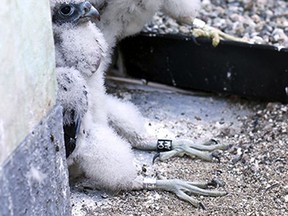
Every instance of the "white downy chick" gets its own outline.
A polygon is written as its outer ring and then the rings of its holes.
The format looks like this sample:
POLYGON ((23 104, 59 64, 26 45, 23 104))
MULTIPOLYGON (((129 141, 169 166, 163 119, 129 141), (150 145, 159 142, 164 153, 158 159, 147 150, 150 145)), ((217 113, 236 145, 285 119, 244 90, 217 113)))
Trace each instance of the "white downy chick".
POLYGON ((145 24, 149 23, 152 19, 156 12, 161 11, 166 14, 176 19, 181 20, 188 18, 194 18, 200 8, 200 0, 131 0, 91 0, 90 2, 98 9, 101 15, 101 20, 97 22, 97 26, 101 29, 110 47, 113 48, 118 41, 128 36, 136 34, 140 32, 143 28, 145 24))
MULTIPOLYGON (((104 73, 110 58, 110 48, 105 41, 101 31, 91 22, 91 17, 96 15, 95 10, 88 1, 75 0, 71 3, 61 0, 51 0, 51 5, 56 53, 56 73, 59 86, 58 101, 63 107, 65 111, 73 115, 64 116, 64 130, 66 125, 73 132, 71 137, 74 142, 72 151, 68 150, 68 164, 82 171, 87 178, 93 180, 94 184, 100 187, 115 191, 122 190, 145 189, 160 189, 170 191, 195 206, 201 207, 202 204, 188 195, 194 193, 209 196, 224 196, 226 192, 205 190, 211 183, 202 184, 174 179, 170 180, 143 180, 137 173, 133 155, 129 141, 133 147, 149 150, 157 150, 157 140, 144 140, 142 136, 142 116, 135 106, 130 103, 124 102, 111 96, 106 95, 104 84, 104 73), (114 129, 108 122, 113 121, 114 129), (68 126, 72 122, 71 128, 68 126), (125 141, 121 136, 125 136, 125 141)), ((174 155, 195 154, 192 142, 185 140, 176 142, 173 149, 163 156, 168 159, 174 155)), ((212 153, 196 151, 196 155, 208 160, 212 159, 212 153)), ((204 150, 211 146, 212 150, 222 145, 196 145, 195 149, 204 150)), ((125 34, 117 34, 122 36, 131 33, 129 24, 126 29, 125 34)), ((153 1, 147 0, 144 6, 155 5, 153 1)), ((137 1, 142 9, 143 1, 137 1)), ((129 7, 133 11, 138 8, 129 7)), ((121 2, 127 6, 127 1, 121 2)))
POLYGON ((92 179, 97 186, 111 190, 130 189, 137 177, 136 169, 130 144, 115 133, 108 123, 108 116, 106 106, 106 94, 103 80, 104 72, 110 59, 107 45, 102 34, 96 26, 90 22, 87 16, 92 8, 89 2, 77 1, 69 4, 62 1, 53 0, 51 6, 56 53, 56 73, 59 87, 58 98, 58 102, 64 107, 64 123, 69 125, 78 121, 82 124, 70 125, 78 130, 75 133, 75 150, 69 150, 68 165, 75 164, 84 173, 86 177, 92 179), (68 112, 72 113, 74 118, 65 114, 68 112))

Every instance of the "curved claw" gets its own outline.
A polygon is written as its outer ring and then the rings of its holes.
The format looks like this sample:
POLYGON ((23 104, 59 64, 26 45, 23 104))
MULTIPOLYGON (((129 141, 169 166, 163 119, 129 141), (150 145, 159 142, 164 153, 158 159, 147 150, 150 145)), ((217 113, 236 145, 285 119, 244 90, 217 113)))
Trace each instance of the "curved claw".
POLYGON ((196 37, 192 35, 192 37, 191 37, 193 42, 198 46, 202 45, 198 42, 196 37))
POLYGON ((154 164, 155 160, 158 158, 160 158, 160 153, 158 151, 153 157, 152 164, 154 164))
POLYGON ((195 185, 193 182, 189 182, 177 179, 174 179, 170 180, 157 180, 156 182, 155 189, 160 189, 174 193, 177 197, 192 204, 193 206, 205 209, 205 207, 202 203, 191 197, 192 194, 197 195, 216 197, 223 196, 227 194, 228 193, 224 191, 212 190, 204 189, 195 185))
POLYGON ((210 142, 211 142, 215 145, 219 144, 220 143, 216 140, 212 138, 211 140, 210 138, 210 142))
POLYGON ((211 154, 212 158, 216 159, 218 163, 222 162, 220 160, 220 156, 218 152, 212 152, 211 154))
POLYGON ((214 188, 221 187, 225 186, 225 183, 222 181, 218 179, 215 178, 213 179, 209 182, 208 181, 207 186, 210 186, 214 188))
POLYGON ((206 210, 206 208, 202 202, 199 202, 199 208, 203 210, 206 210))

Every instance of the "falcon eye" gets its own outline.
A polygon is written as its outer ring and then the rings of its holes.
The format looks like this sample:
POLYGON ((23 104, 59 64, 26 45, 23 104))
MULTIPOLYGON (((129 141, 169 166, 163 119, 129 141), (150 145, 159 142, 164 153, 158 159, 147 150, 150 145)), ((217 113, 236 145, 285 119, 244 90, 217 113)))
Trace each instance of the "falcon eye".
POLYGON ((69 5, 65 5, 61 7, 59 11, 61 15, 65 16, 69 16, 73 14, 74 10, 74 7, 73 7, 69 5))

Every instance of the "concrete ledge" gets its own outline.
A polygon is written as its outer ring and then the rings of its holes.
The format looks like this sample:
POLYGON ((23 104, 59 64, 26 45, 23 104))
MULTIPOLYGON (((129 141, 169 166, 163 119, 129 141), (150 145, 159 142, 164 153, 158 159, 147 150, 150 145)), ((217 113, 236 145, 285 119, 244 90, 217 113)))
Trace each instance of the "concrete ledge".
POLYGON ((28 0, 24 2, 19 0, 10 0, 4 2, 5 6, 0 7, 0 24, 1 28, 0 35, 0 60, 1 64, 0 83, 0 96, 1 100, 0 107, 0 165, 9 156, 18 145, 33 129, 40 121, 52 108, 55 104, 56 98, 56 87, 57 85, 54 71, 55 65, 55 58, 51 16, 49 0, 37 0, 39 1, 28 0))
POLYGON ((69 199, 70 193, 68 182, 68 172, 63 141, 62 116, 62 107, 54 107, 53 109, 26 138, 6 160, 0 168, 0 216, 15 215, 27 215, 31 216, 36 215, 55 215, 59 216, 63 215, 67 216, 71 215, 70 208, 70 203, 69 199))

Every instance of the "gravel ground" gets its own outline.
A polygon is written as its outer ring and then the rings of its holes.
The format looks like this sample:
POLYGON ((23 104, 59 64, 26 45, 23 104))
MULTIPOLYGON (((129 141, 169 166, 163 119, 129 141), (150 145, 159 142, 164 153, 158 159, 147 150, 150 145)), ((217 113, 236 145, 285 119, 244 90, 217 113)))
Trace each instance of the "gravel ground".
POLYGON ((221 153, 221 163, 214 163, 204 162, 198 159, 192 159, 187 157, 170 159, 164 162, 157 162, 153 167, 151 161, 155 152, 147 152, 145 157, 141 156, 139 161, 145 168, 145 175, 154 175, 159 172, 163 177, 171 179, 175 178, 193 181, 193 180, 208 181, 214 178, 224 181, 225 187, 218 189, 228 191, 228 195, 219 198, 205 197, 196 197, 205 205, 206 210, 193 208, 190 204, 180 200, 173 194, 161 191, 145 191, 122 192, 110 195, 87 188, 83 190, 76 186, 72 187, 71 199, 73 208, 73 215, 140 215, 226 215, 288 215, 288 178, 287 174, 288 168, 288 110, 287 106, 275 103, 262 103, 217 97, 199 97, 165 92, 157 93, 156 91, 150 92, 134 89, 122 89, 118 86, 115 95, 131 100, 138 105, 142 113, 148 118, 152 132, 158 136, 164 136, 172 132, 177 137, 186 137, 192 140, 204 140, 212 137, 224 143, 234 144, 231 149, 221 153))
MULTIPOLYGON (((226 33, 242 38, 244 38, 251 43, 266 44, 274 45, 280 47, 288 47, 288 39, 287 35, 288 31, 288 2, 283 0, 240 0, 236 1, 232 0, 202 0, 202 9, 200 12, 198 17, 204 21, 210 26, 215 27, 226 33)), ((154 19, 152 23, 147 25, 144 31, 167 33, 176 33, 189 34, 191 31, 191 27, 187 26, 181 26, 171 18, 158 14, 154 19)))

